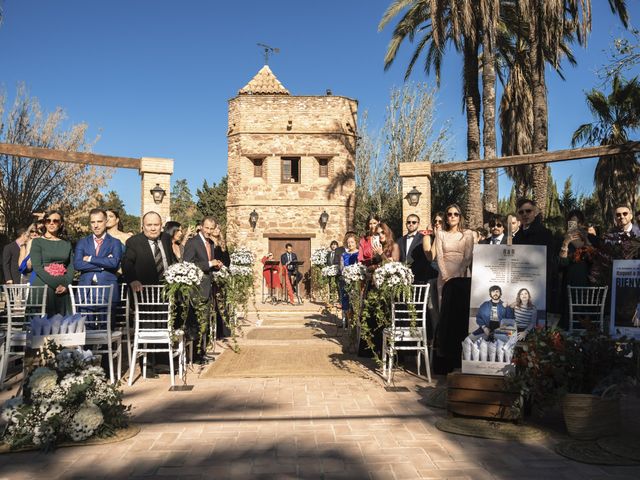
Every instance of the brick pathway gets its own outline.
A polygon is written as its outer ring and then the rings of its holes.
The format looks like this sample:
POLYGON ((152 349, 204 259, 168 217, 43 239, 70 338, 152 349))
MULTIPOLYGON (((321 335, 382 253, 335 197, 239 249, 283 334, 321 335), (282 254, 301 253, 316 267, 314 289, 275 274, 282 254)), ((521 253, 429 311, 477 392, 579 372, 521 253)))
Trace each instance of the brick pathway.
MULTIPOLYGON (((100 446, 63 448, 52 454, 29 452, 0 455, 0 479, 150 478, 211 479, 244 478, 404 479, 421 478, 480 479, 491 478, 508 479, 636 479, 640 477, 640 469, 633 467, 601 467, 584 465, 567 460, 551 451, 557 438, 531 444, 521 444, 456 436, 437 431, 434 422, 444 415, 443 411, 426 407, 421 401, 427 385, 424 380, 407 373, 395 375, 399 385, 407 386, 408 392, 387 392, 377 377, 363 371, 335 377, 229 378, 204 379, 191 372, 188 382, 196 386, 191 392, 168 392, 168 377, 162 375, 157 379, 140 379, 131 387, 125 387, 126 401, 134 405, 133 418, 143 428, 136 437, 120 443, 100 446)), ((319 342, 335 340, 329 338, 302 341, 312 349, 319 342)), ((314 314, 319 326, 329 333, 336 332, 314 314)), ((262 328, 277 328, 277 322, 269 321, 262 328)), ((283 342, 274 342, 273 348, 288 348, 283 342)), ((296 319, 289 317, 286 326, 296 325, 296 319)), ((297 317, 299 328, 310 328, 297 317)))

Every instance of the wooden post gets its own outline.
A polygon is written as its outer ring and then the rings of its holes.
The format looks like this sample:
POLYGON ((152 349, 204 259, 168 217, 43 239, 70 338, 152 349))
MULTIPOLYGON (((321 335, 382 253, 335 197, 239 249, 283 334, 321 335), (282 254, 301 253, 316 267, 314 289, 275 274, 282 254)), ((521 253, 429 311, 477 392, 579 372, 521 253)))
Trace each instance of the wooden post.
MULTIPOLYGON (((403 224, 407 216, 414 213, 420 217, 420 229, 425 229, 429 226, 431 219, 431 162, 404 162, 399 164, 399 173, 402 179, 402 202, 403 224), (410 205, 405 197, 414 187, 421 192, 418 204, 414 207, 410 205)), ((406 225, 403 228, 403 233, 407 234, 406 225)))

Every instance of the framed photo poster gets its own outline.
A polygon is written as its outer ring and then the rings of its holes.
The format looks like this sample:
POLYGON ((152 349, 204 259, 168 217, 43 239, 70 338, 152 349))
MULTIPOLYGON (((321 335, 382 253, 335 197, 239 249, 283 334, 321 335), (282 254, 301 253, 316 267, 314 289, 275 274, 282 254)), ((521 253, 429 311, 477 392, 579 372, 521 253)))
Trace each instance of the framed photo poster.
POLYGON ((510 368, 513 349, 519 338, 524 338, 527 331, 546 324, 546 246, 511 245, 489 245, 479 244, 474 246, 469 321, 469 335, 463 343, 462 373, 502 375, 510 368))
POLYGON ((640 260, 613 260, 611 296, 610 327, 610 334, 613 336, 625 336, 640 339, 640 260))

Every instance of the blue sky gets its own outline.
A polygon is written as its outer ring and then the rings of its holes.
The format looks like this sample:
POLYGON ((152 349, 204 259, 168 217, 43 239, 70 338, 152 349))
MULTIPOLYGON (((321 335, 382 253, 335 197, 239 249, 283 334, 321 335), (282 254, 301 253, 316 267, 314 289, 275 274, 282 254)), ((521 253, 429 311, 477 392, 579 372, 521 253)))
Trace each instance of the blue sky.
MULTIPOLYGON (((402 84, 406 59, 414 48, 405 44, 394 67, 384 73, 383 58, 392 29, 377 33, 377 25, 390 0, 261 1, 219 2, 204 0, 120 0, 100 1, 72 0, 3 0, 4 21, 0 29, 0 82, 12 102, 17 84, 24 80, 31 94, 39 99, 46 112, 63 106, 71 123, 88 122, 90 138, 101 135, 93 151, 104 154, 129 157, 155 156, 175 159, 175 179, 186 178, 194 194, 203 181, 216 182, 226 173, 227 102, 262 67, 263 57, 257 41, 281 48, 281 53, 273 57, 269 64, 280 80, 293 94, 323 94, 328 87, 335 93, 358 99, 361 111, 367 109, 372 126, 381 125, 391 86, 402 84)), ((569 148, 571 134, 578 125, 590 119, 583 94, 599 82, 594 71, 604 63, 613 37, 623 34, 619 21, 610 14, 605 0, 593 0, 593 30, 587 50, 576 46, 577 68, 565 66, 566 82, 549 73, 549 149, 569 148)), ((438 94, 438 121, 451 121, 452 159, 465 160, 465 122, 461 107, 461 62, 454 52, 445 59, 442 84, 438 94)), ((583 192, 591 191, 595 159, 553 164, 552 173, 560 189, 567 175, 573 175, 574 187, 583 192)), ((118 191, 132 214, 140 208, 139 180, 136 171, 118 171, 107 187, 118 191)), ((638 0, 629 0, 631 21, 640 27, 640 8, 638 0)), ((434 84, 434 78, 425 77, 419 66, 411 79, 434 84)), ((508 196, 510 185, 505 176, 501 175, 501 196, 508 196)))

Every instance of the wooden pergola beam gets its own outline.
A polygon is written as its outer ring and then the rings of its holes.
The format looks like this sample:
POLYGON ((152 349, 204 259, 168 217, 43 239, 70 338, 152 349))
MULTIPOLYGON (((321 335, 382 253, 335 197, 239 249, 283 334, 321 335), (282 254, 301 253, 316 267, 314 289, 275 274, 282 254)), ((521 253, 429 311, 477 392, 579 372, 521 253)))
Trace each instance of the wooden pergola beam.
POLYGON ((623 154, 628 153, 640 152, 640 141, 632 141, 624 144, 616 145, 610 145, 550 151, 533 154, 521 155, 480 160, 432 164, 431 169, 432 173, 476 170, 480 169, 499 168, 520 165, 536 164, 581 159, 623 154))
POLYGON ((91 153, 60 150, 4 143, 0 143, 0 154, 9 155, 26 158, 41 159, 71 163, 120 168, 126 168, 139 170, 141 165, 141 159, 137 158, 109 156, 91 153))

